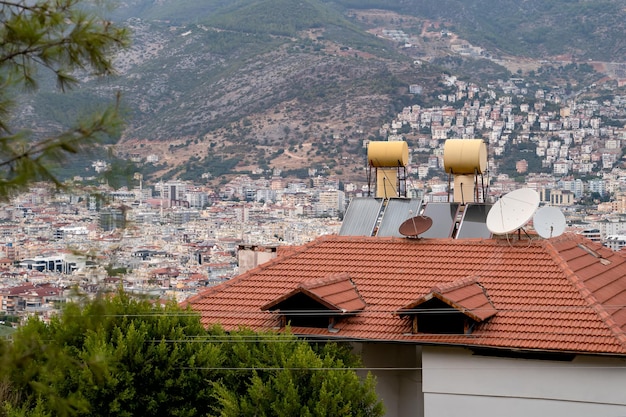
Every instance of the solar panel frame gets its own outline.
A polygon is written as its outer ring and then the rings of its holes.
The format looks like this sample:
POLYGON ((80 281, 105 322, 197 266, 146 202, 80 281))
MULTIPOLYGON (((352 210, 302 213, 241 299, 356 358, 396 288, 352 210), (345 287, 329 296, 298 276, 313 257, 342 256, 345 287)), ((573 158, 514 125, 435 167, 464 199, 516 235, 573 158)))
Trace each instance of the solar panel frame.
POLYGON ((465 207, 459 226, 458 230, 455 237, 458 239, 461 238, 491 238, 492 234, 487 227, 486 223, 486 219, 490 209, 492 208, 492 204, 478 203, 468 203, 465 207))
POLYGON ((421 199, 399 198, 391 198, 388 201, 383 214, 376 236, 385 237, 403 237, 399 232, 399 228, 402 223, 409 218, 417 215, 421 207, 422 202, 421 199))
POLYGON ((382 208, 383 202, 383 198, 359 197, 355 197, 351 201, 345 213, 339 233, 340 236, 372 236, 374 232, 382 208))
POLYGON ((437 203, 431 202, 425 205, 423 215, 429 217, 433 220, 433 224, 431 228, 420 235, 419 238, 447 238, 452 236, 459 209, 460 203, 456 202, 444 203, 437 203))

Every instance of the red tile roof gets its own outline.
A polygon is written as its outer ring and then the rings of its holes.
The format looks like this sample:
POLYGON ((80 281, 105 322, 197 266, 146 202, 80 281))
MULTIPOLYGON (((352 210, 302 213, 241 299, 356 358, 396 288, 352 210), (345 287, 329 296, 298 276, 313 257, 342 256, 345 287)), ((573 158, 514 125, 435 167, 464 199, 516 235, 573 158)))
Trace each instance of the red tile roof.
POLYGON ((220 323, 229 330, 243 325, 258 330, 280 326, 279 314, 260 308, 299 288, 315 288, 314 283, 337 274, 348 274, 366 305, 362 312, 336 322, 333 334, 325 328, 293 328, 294 333, 322 336, 326 338, 346 338, 530 350, 626 355, 626 258, 620 253, 611 251, 574 234, 566 234, 552 239, 525 239, 508 241, 501 239, 412 239, 369 237, 325 236, 285 254, 188 300, 187 304, 201 313, 203 324, 220 323), (412 334, 410 320, 395 313, 435 291, 484 320, 476 325, 471 334, 461 335, 439 334, 412 334))
POLYGON ((496 314, 497 310, 493 306, 483 288, 477 282, 476 277, 468 277, 454 282, 433 287, 430 293, 409 304, 396 312, 402 316, 408 315, 415 310, 420 310, 417 308, 433 298, 436 298, 455 309, 467 315, 477 322, 483 321, 496 314))
POLYGON ((296 289, 284 295, 261 307, 261 310, 269 310, 278 305, 283 301, 297 294, 304 294, 328 308, 334 310, 344 313, 352 313, 363 310, 366 306, 357 289, 347 273, 340 273, 332 275, 327 278, 318 280, 313 280, 300 283, 296 289))

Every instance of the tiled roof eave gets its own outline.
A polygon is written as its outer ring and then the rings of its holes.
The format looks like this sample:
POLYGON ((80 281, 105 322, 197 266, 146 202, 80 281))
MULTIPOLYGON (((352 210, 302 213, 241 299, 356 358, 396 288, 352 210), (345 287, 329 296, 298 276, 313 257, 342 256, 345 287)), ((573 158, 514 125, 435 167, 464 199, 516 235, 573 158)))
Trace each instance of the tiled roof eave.
POLYGON ((572 270, 567 262, 552 245, 547 245, 547 251, 559 264, 566 277, 573 285, 583 298, 588 305, 596 312, 599 317, 607 326, 625 350, 626 350, 626 334, 614 320, 604 307, 587 287, 581 278, 572 270))
POLYGON ((609 357, 626 358, 626 349, 617 349, 610 352, 603 350, 541 348, 519 347, 501 346, 485 343, 479 343, 480 335, 469 334, 465 335, 431 335, 439 339, 447 337, 458 339, 453 341, 431 340, 428 335, 405 334, 396 338, 384 338, 374 339, 365 337, 326 332, 324 334, 312 332, 298 332, 298 328, 291 328, 292 333, 297 337, 308 338, 317 338, 347 342, 376 343, 386 344, 390 343, 407 344, 423 346, 460 347, 470 349, 484 349, 496 351, 509 352, 518 354, 529 353, 539 354, 543 353, 550 354, 579 355, 609 357), (464 340, 457 340, 462 337, 464 340))

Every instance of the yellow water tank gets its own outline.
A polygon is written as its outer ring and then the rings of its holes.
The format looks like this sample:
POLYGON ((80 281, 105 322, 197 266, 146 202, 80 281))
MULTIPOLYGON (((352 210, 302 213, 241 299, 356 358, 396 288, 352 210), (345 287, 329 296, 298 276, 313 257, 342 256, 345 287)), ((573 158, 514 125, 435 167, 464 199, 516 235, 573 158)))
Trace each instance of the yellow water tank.
POLYGON ((481 174, 485 172, 487 168, 487 148, 485 142, 481 139, 448 139, 444 145, 444 168, 445 172, 453 174, 481 174))
POLYGON ((408 163, 408 144, 404 141, 371 141, 368 145, 368 162, 371 167, 405 167, 408 163))

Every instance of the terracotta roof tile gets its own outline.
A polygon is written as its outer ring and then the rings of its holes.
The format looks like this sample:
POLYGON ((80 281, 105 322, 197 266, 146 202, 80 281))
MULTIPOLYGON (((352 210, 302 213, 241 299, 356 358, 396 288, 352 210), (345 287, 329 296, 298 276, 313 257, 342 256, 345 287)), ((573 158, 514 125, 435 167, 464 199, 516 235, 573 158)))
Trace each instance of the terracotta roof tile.
POLYGON ((323 279, 316 279, 302 282, 298 284, 297 288, 273 300, 269 303, 261 307, 261 310, 270 310, 289 298, 297 294, 304 294, 315 300, 329 309, 344 313, 352 313, 363 310, 366 305, 347 273, 340 273, 338 274, 333 274, 323 279))
POLYGON ((576 235, 565 234, 554 239, 511 241, 492 239, 412 239, 369 237, 326 236, 289 251, 282 256, 188 300, 187 304, 201 313, 204 324, 220 323, 228 329, 245 326, 255 329, 276 328, 280 322, 276 313, 260 310, 264 306, 296 289, 319 292, 316 296, 329 300, 337 296, 336 306, 349 299, 335 286, 342 282, 338 277, 349 277, 364 305, 359 314, 339 320, 332 334, 325 328, 294 328, 293 332, 331 338, 346 338, 484 347, 626 355, 626 259, 622 254, 606 250, 576 235), (411 321, 393 313, 433 292, 436 286, 448 300, 484 316, 492 308, 497 314, 477 324, 470 335, 411 334, 411 321), (454 289, 455 285, 471 279, 476 281, 454 289), (331 285, 333 278, 339 281, 331 285))
POLYGON ((437 298, 452 307, 466 314, 476 321, 481 322, 497 313, 495 309, 489 300, 484 290, 477 282, 476 277, 471 276, 453 282, 440 285, 433 287, 430 293, 407 305, 397 311, 398 314, 403 315, 411 314, 411 310, 418 308, 423 304, 433 298, 437 298))

